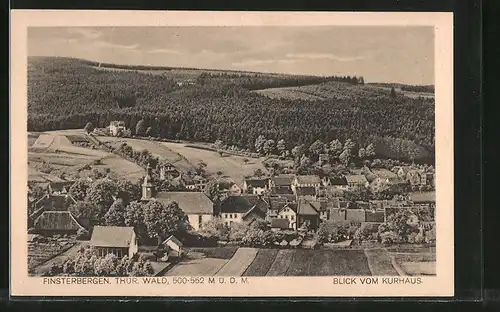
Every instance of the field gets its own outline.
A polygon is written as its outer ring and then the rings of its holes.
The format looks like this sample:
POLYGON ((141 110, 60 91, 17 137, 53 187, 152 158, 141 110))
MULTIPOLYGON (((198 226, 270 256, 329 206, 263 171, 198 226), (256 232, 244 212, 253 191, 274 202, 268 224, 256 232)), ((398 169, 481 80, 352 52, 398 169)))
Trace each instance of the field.
POLYGON ((28 139, 30 143, 28 150, 28 182, 53 182, 80 177, 91 176, 93 168, 106 170, 109 169, 112 176, 121 179, 126 179, 134 182, 143 176, 143 169, 137 165, 129 161, 103 150, 82 147, 75 145, 70 141, 79 139, 85 136, 82 130, 69 130, 65 131, 59 131, 47 132, 34 135, 28 133, 28 139), (85 166, 91 166, 84 170, 85 166))
POLYGON ((388 252, 389 255, 400 269, 403 270, 406 275, 414 276, 415 275, 436 275, 436 256, 434 252, 428 252, 423 251, 419 252, 388 252))
POLYGON ((245 176, 252 175, 256 169, 262 169, 265 173, 265 169, 260 159, 248 158, 249 162, 245 164, 244 157, 225 154, 221 156, 216 152, 188 147, 180 143, 160 142, 173 151, 183 156, 191 163, 196 164, 200 161, 202 161, 208 166, 204 169, 210 174, 214 174, 221 171, 225 177, 240 185, 242 185, 245 176))
POLYGON ((69 241, 65 242, 53 241, 43 242, 45 243, 37 242, 28 242, 28 260, 29 268, 33 268, 38 266, 55 256, 62 253, 71 248, 75 244, 69 241))
MULTIPOLYGON (((170 276, 189 275, 242 276, 338 276, 342 275, 365 276, 375 275, 396 276, 399 272, 392 266, 391 258, 385 249, 371 250, 365 250, 318 249, 314 250, 304 249, 272 249, 240 248, 231 256, 232 251, 226 247, 216 248, 190 249, 187 258, 176 265, 165 274, 170 276)), ((403 262, 401 266, 408 270, 405 275, 414 274, 425 274, 432 269, 432 263, 428 261, 426 267, 420 266, 428 271, 416 273, 415 262, 403 262)))
MULTIPOLYGON (((391 88, 374 85, 354 85, 338 82, 325 82, 325 83, 314 85, 309 85, 294 87, 272 88, 257 90, 253 91, 271 98, 280 98, 292 100, 314 100, 337 99, 346 99, 353 96, 358 97, 370 97, 386 96, 390 95, 391 88)), ((407 97, 414 98, 420 97, 433 98, 435 94, 429 93, 404 91, 398 90, 397 92, 402 94, 407 97)))
POLYGON ((121 144, 125 143, 135 150, 140 151, 144 149, 148 150, 153 156, 157 157, 161 160, 167 161, 173 165, 179 170, 185 172, 189 171, 189 170, 193 171, 196 167, 196 162, 192 162, 173 150, 159 142, 146 140, 136 139, 123 138, 111 137, 99 137, 100 141, 107 143, 113 147, 118 148, 121 144))

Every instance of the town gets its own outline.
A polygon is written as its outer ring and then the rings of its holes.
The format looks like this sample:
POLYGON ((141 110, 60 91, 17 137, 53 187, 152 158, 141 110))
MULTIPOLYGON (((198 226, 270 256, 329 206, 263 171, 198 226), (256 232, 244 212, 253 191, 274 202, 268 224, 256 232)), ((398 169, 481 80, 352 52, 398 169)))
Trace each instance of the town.
MULTIPOLYGON (((197 271, 207 275, 283 275, 303 275, 311 272, 274 269, 281 261, 290 261, 294 251, 314 257, 310 252, 318 252, 319 265, 336 265, 331 263, 321 264, 321 257, 327 259, 330 252, 360 251, 383 264, 377 270, 368 258, 369 271, 360 269, 359 275, 398 274, 411 260, 402 261, 402 266, 393 259, 402 256, 397 251, 390 257, 393 246, 435 246, 435 170, 431 165, 378 158, 373 145, 361 146, 351 140, 324 142, 317 140, 309 146, 289 146, 282 140, 275 141, 259 135, 254 150, 241 150, 234 146, 228 146, 219 140, 212 144, 200 144, 192 142, 174 142, 222 159, 228 155, 241 158, 240 167, 250 167, 252 162, 262 162, 263 168, 257 167, 248 174, 236 177, 221 170, 214 173, 207 172, 207 164, 200 161, 189 170, 146 148, 136 149, 137 142, 153 147, 167 140, 151 136, 151 131, 141 119, 135 126, 134 137, 124 121, 112 121, 107 128, 95 128, 90 121, 84 129, 67 135, 63 131, 55 134, 40 133, 30 149, 34 153, 46 153, 57 143, 56 152, 86 150, 101 151, 136 164, 144 173, 134 182, 113 175, 112 170, 85 170, 91 173, 85 176, 64 173, 59 179, 30 182, 28 192, 29 271, 35 275, 128 276, 161 275, 196 275, 197 271), (192 259, 205 261, 203 265, 191 264, 192 259), (190 264, 184 269, 179 263, 190 264)), ((98 166, 100 162, 95 160, 91 164, 98 166)))

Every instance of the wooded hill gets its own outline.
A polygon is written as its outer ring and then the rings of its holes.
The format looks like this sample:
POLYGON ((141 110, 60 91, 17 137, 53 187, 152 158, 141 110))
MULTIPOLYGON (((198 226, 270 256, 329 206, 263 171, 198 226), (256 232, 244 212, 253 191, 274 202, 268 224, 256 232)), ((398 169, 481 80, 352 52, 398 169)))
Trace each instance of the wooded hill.
POLYGON ((103 70, 103 64, 97 69, 98 63, 68 58, 30 57, 28 61, 28 131, 43 131, 84 127, 88 121, 99 127, 105 127, 113 120, 124 120, 127 127, 134 132, 137 122, 142 119, 155 130, 153 135, 166 138, 210 142, 221 140, 226 144, 253 150, 255 141, 260 134, 277 141, 283 138, 290 149, 299 144, 309 145, 318 139, 327 142, 336 139, 344 140, 351 139, 361 145, 376 143, 379 156, 399 158, 407 158, 401 144, 408 144, 414 146, 412 158, 429 160, 434 158, 434 99, 406 97, 389 93, 384 97, 363 84, 363 77, 321 77, 227 71, 199 70, 199 75, 183 85, 166 67, 157 68, 164 71, 154 74, 146 72, 142 68, 122 66, 120 70, 103 70), (358 88, 364 92, 343 91, 343 97, 321 100, 298 100, 272 99, 250 90, 315 84, 330 83, 336 85, 335 90, 358 88))

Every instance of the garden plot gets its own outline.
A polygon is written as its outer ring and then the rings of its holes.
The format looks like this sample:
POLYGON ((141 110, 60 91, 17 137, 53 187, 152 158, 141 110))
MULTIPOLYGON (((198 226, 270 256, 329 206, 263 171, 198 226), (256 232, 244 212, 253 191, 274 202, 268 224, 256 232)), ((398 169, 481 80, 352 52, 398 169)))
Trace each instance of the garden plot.
POLYGON ((258 250, 257 248, 239 248, 234 255, 215 275, 220 276, 241 276, 247 269, 255 258, 257 254, 258 250))
POLYGON ((386 251, 382 249, 365 249, 365 255, 367 259, 369 268, 373 276, 393 276, 398 275, 398 273, 392 264, 391 259, 386 251))
POLYGON ((422 252, 418 253, 410 252, 390 252, 389 256, 393 258, 395 265, 400 267, 404 272, 406 274, 411 276, 428 275, 436 275, 436 256, 435 252, 422 252))
POLYGON ((301 250, 296 250, 290 265, 286 273, 287 276, 350 276, 367 276, 371 275, 365 255, 362 250, 301 250))
POLYGON ((277 254, 275 259, 266 275, 267 276, 285 276, 288 269, 292 261, 293 256, 295 252, 295 250, 280 250, 277 254))
POLYGON ((257 255, 253 261, 244 273, 243 276, 266 276, 266 275, 274 261, 279 251, 278 249, 260 249, 257 254, 257 255))

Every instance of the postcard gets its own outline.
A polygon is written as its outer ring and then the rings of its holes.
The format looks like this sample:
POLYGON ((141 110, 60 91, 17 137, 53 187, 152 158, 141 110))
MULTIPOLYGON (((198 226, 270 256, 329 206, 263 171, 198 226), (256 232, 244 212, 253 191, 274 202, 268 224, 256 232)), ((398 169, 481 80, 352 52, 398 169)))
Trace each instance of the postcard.
POLYGON ((441 297, 454 295, 453 181, 453 13, 320 12, 71 11, 13 10, 11 16, 11 217, 10 224, 11 296, 277 297, 441 297))

